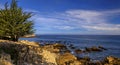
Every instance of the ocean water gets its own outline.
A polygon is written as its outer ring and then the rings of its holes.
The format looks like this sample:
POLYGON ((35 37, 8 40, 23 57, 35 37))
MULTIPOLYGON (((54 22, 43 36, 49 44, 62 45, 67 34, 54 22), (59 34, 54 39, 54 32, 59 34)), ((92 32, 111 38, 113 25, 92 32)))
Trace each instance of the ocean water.
MULTIPOLYGON (((73 52, 74 55, 81 57, 87 56, 91 58, 93 60, 102 60, 104 57, 111 56, 119 57, 120 59, 120 35, 37 35, 36 37, 32 38, 21 38, 18 40, 27 40, 31 41, 40 42, 41 44, 50 43, 52 44, 53 43, 69 44, 73 44, 73 46, 77 49, 84 49, 86 47, 98 46, 102 46, 106 48, 107 49, 109 49, 102 52, 94 52, 90 53, 76 54, 73 52)), ((70 50, 73 51, 75 50, 70 50)))

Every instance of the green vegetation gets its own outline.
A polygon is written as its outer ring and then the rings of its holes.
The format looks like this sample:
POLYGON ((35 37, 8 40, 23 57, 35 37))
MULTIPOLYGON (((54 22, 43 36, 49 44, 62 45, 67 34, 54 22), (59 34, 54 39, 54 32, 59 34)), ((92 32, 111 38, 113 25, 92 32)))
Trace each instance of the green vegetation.
POLYGON ((11 40, 14 41, 18 41, 19 37, 29 34, 32 34, 34 32, 33 29, 33 24, 31 20, 28 19, 32 16, 32 13, 30 12, 25 12, 21 9, 23 8, 18 7, 17 2, 16 0, 12 0, 12 4, 11 2, 10 7, 7 3, 4 5, 4 9, 0 9, 0 38, 5 39, 11 40))

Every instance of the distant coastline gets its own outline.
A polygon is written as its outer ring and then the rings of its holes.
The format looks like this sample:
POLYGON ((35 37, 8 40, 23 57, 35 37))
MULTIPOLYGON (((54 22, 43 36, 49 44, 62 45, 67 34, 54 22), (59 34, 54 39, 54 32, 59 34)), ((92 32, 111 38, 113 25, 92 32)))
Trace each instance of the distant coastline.
POLYGON ((29 35, 24 35, 23 38, 32 38, 36 36, 35 34, 27 34, 29 35))

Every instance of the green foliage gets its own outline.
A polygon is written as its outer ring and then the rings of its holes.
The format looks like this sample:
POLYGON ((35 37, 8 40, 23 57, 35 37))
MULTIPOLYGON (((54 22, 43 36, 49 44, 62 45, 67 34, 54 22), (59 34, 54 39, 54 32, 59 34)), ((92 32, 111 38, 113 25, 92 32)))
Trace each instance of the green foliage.
POLYGON ((12 2, 10 6, 8 6, 7 2, 4 6, 4 9, 1 9, 0 12, 0 36, 3 37, 8 37, 11 39, 9 40, 16 41, 17 41, 19 37, 23 36, 27 34, 32 34, 33 32, 33 25, 32 21, 29 20, 29 19, 32 15, 32 13, 30 12, 25 12, 22 10, 23 9, 17 6, 17 1, 16 0, 12 0, 12 2))

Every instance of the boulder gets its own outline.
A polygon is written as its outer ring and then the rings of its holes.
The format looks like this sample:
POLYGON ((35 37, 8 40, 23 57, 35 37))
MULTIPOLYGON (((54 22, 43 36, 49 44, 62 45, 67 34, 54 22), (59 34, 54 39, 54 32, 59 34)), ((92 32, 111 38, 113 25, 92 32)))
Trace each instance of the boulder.
POLYGON ((101 52, 102 50, 101 49, 96 47, 97 46, 92 46, 94 47, 88 48, 86 46, 85 51, 88 52, 97 51, 101 52))
POLYGON ((68 47, 72 49, 75 49, 74 45, 72 44, 71 43, 68 47))
POLYGON ((57 59, 57 63, 60 65, 68 65, 66 64, 71 65, 69 64, 77 60, 77 58, 73 55, 70 53, 63 53, 65 54, 61 54, 57 59))
POLYGON ((59 49, 67 49, 67 47, 65 45, 56 43, 57 44, 53 44, 53 47, 59 49))
POLYGON ((99 46, 97 47, 103 50, 108 50, 102 46, 99 46))
POLYGON ((82 53, 82 50, 78 49, 77 50, 76 48, 75 53, 78 53, 76 54, 82 53))
POLYGON ((113 56, 109 56, 105 58, 105 65, 120 65, 120 58, 117 58, 113 56))

